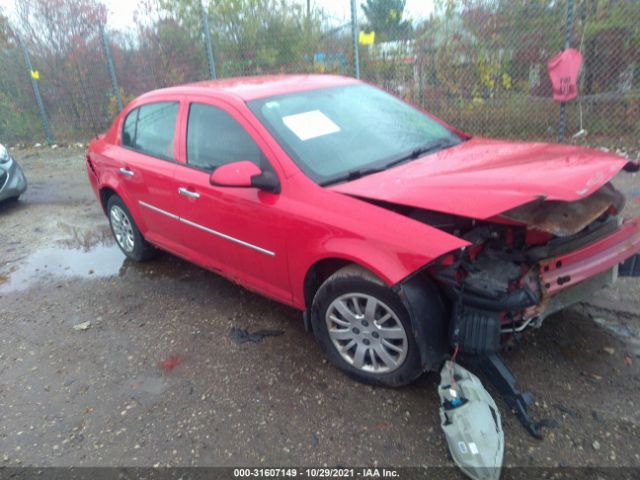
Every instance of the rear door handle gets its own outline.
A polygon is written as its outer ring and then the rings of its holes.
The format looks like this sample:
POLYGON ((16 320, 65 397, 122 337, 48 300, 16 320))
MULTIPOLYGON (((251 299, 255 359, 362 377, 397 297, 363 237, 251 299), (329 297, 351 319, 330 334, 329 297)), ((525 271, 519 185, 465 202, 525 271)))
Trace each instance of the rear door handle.
POLYGON ((132 171, 121 167, 119 170, 120 173, 128 177, 132 177, 136 174, 132 171))
POLYGON ((193 192, 183 187, 181 187, 177 190, 179 194, 189 198, 196 199, 197 199, 201 196, 197 192, 193 192))

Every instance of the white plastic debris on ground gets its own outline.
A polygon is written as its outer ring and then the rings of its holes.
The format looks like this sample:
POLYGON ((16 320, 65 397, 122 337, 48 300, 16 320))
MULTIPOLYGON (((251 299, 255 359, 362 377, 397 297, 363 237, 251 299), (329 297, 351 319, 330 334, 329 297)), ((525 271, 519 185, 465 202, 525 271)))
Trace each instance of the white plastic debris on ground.
POLYGON ((452 457, 457 466, 469 477, 476 480, 497 480, 500 476, 504 453, 504 434, 502 428, 500 414, 494 401, 477 377, 456 363, 447 361, 441 371, 441 380, 438 390, 441 404, 440 413, 442 425, 452 457))
POLYGON ((91 323, 90 321, 86 321, 75 325, 73 326, 73 330, 78 331, 84 331, 89 329, 91 325, 91 323))

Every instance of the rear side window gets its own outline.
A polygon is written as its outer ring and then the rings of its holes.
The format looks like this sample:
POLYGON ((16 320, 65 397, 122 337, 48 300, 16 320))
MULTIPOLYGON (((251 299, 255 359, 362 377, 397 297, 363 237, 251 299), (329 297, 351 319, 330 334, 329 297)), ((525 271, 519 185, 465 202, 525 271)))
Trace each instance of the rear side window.
POLYGON ((189 112, 187 135, 187 164, 208 171, 212 171, 219 166, 238 161, 247 160, 252 162, 263 169, 266 162, 260 149, 245 129, 224 110, 207 105, 199 104, 191 104, 189 112))
POLYGON ((177 102, 161 102, 142 106, 129 113, 124 123, 122 138, 123 145, 146 154, 164 159, 173 160, 174 156, 174 139, 177 115, 179 106, 177 102))
POLYGON ((123 128, 122 141, 123 145, 130 148, 134 148, 135 131, 139 108, 137 108, 129 113, 125 120, 123 128))

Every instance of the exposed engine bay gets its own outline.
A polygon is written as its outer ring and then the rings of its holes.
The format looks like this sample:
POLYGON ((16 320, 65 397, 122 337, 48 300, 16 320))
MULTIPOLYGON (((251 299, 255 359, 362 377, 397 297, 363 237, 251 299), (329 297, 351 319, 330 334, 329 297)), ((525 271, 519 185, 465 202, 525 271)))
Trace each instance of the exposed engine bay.
POLYGON ((509 211, 489 222, 464 221, 453 231, 473 245, 455 255, 446 256, 430 268, 430 272, 439 282, 452 303, 451 342, 470 354, 488 354, 500 348, 500 335, 520 333, 528 327, 539 327, 546 316, 583 298, 590 292, 614 281, 617 268, 611 267, 601 275, 589 280, 589 288, 579 288, 569 275, 556 280, 554 287, 544 280, 544 273, 550 270, 545 261, 554 260, 553 268, 562 268, 562 255, 578 250, 616 231, 621 225, 619 214, 624 206, 624 197, 609 183, 591 195, 577 202, 536 201, 509 211))

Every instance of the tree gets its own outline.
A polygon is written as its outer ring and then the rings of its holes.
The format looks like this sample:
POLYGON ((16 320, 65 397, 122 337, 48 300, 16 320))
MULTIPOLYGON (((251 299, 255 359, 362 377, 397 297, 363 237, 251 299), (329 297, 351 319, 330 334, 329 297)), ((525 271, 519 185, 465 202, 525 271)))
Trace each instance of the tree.
POLYGON ((2 9, 0 6, 0 48, 6 47, 9 41, 9 23, 7 18, 4 14, 2 9))
POLYGON ((33 93, 29 83, 24 81, 27 73, 21 51, 16 44, 9 21, 0 8, 0 113, 0 138, 4 143, 9 142, 42 139, 42 131, 33 99, 33 93))
MULTIPOLYGON (((203 2, 208 14, 215 55, 218 76, 244 75, 273 72, 310 70, 313 65, 311 61, 320 41, 321 31, 321 13, 316 10, 307 12, 301 5, 291 0, 211 0, 203 2)), ((202 38, 200 1, 196 0, 156 0, 160 6, 165 15, 171 15, 180 26, 202 38)))
POLYGON ((110 120, 107 113, 107 102, 102 101, 109 93, 111 88, 104 61, 101 47, 100 26, 106 24, 107 8, 98 0, 15 0, 17 18, 15 32, 19 35, 29 51, 34 69, 39 71, 42 97, 57 137, 74 136, 81 132, 85 134, 97 134, 107 126, 110 120))
POLYGON ((200 20, 199 2, 192 0, 147 0, 140 5, 141 10, 136 12, 135 19, 138 28, 137 39, 128 49, 127 56, 133 58, 132 70, 121 73, 121 84, 128 93, 140 93, 152 89, 203 80, 207 78, 206 58, 200 20))
POLYGON ((362 8, 367 18, 367 30, 376 32, 376 38, 382 41, 390 41, 406 39, 412 32, 412 27, 410 22, 403 19, 406 0, 368 0, 362 4, 362 8))

